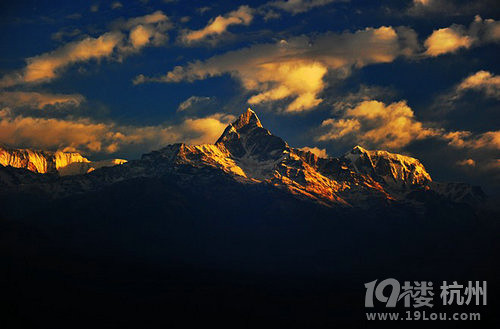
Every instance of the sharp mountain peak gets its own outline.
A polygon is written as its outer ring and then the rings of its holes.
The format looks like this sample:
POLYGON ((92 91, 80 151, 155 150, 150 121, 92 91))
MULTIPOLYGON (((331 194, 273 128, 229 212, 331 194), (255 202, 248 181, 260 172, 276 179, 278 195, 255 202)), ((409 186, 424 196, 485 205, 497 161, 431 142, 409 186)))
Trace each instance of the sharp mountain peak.
POLYGON ((250 108, 248 108, 245 112, 240 115, 239 118, 231 125, 237 130, 238 130, 248 125, 251 125, 263 128, 263 127, 256 113, 250 108))

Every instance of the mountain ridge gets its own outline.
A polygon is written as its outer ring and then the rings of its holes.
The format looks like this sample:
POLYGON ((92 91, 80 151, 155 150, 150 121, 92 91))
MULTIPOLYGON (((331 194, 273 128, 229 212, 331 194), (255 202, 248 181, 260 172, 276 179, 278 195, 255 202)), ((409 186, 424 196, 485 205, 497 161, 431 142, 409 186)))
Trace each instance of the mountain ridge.
MULTIPOLYGON (((139 160, 132 160, 119 166, 97 169, 87 174, 43 180, 43 188, 49 190, 55 195, 61 196, 95 190, 114 183, 139 177, 160 177, 166 174, 178 176, 180 181, 188 174, 202 176, 203 168, 212 168, 211 174, 203 178, 209 182, 213 173, 225 175, 242 184, 262 184, 285 191, 300 199, 316 202, 326 206, 354 207, 369 208, 401 203, 417 206, 428 198, 421 195, 437 195, 450 201, 474 204, 482 202, 485 196, 481 189, 462 183, 444 183, 434 182, 422 163, 416 158, 380 150, 372 151, 357 146, 340 157, 321 158, 310 152, 291 147, 282 139, 264 128, 256 113, 249 109, 228 125, 218 140, 213 144, 189 145, 183 143, 171 144, 159 150, 144 154, 139 160)), ((24 173, 4 172, 0 177, 0 181, 11 182, 22 181, 24 173)), ((84 157, 80 163, 91 162, 84 157)), ((31 185, 36 178, 30 177, 31 185)))
POLYGON ((58 150, 54 152, 45 150, 19 149, 11 148, 0 146, 0 165, 26 169, 36 173, 44 174, 49 173, 58 174, 62 176, 85 174, 102 167, 107 167, 125 163, 125 159, 114 159, 95 161, 91 161, 77 152, 66 152, 58 150))

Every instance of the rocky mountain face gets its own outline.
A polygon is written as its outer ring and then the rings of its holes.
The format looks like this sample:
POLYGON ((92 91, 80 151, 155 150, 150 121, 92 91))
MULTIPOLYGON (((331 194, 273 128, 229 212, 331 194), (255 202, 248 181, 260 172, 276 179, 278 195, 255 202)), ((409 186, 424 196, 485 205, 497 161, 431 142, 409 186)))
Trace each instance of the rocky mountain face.
MULTIPOLYGON (((480 203, 485 197, 481 189, 466 184, 433 182, 430 175, 420 161, 412 157, 381 151, 370 151, 358 146, 340 157, 320 158, 312 153, 291 147, 283 140, 264 128, 254 111, 249 109, 227 127, 216 143, 199 145, 173 144, 144 155, 139 159, 117 166, 95 170, 89 174, 58 178, 40 177, 31 173, 12 170, 0 172, 0 182, 19 190, 19 181, 30 182, 53 196, 62 196, 98 190, 121 181, 139 178, 161 177, 165 175, 174 175, 179 183, 188 188, 193 177, 208 184, 217 176, 223 175, 240 184, 247 185, 260 185, 286 192, 302 200, 312 201, 330 207, 334 206, 367 208, 397 204, 420 205, 435 197, 451 202, 480 203)), ((123 160, 95 163, 75 153, 51 152, 36 152, 28 150, 1 150, 0 157, 2 164, 25 169, 38 173, 56 173, 63 174, 87 173, 95 168, 122 163, 123 160)))
POLYGON ((91 161, 79 154, 74 152, 65 152, 59 151, 55 152, 45 151, 39 151, 27 149, 12 149, 0 147, 0 165, 26 169, 35 173, 39 173, 43 174, 50 173, 57 173, 62 176, 71 175, 81 175, 102 167, 107 167, 125 163, 127 160, 119 159, 115 159, 99 161, 91 161))

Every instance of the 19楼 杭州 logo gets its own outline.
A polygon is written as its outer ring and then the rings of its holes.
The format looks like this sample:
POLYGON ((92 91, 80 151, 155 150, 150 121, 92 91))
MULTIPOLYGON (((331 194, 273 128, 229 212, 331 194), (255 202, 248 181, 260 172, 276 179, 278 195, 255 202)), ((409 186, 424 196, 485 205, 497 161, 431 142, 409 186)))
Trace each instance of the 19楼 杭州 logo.
POLYGON ((365 283, 366 292, 365 297, 365 307, 372 308, 379 305, 391 308, 401 305, 408 307, 418 308, 423 307, 433 307, 435 304, 435 297, 439 299, 441 305, 487 305, 487 281, 471 281, 461 284, 456 281, 451 282, 443 281, 439 286, 435 286, 432 281, 404 281, 402 286, 398 280, 391 278, 380 281, 376 280, 365 283))

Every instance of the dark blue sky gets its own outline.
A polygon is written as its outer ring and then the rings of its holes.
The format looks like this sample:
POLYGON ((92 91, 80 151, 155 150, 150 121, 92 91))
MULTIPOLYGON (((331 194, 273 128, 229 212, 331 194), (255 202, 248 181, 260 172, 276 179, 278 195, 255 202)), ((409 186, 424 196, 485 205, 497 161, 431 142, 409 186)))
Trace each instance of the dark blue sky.
POLYGON ((226 124, 249 106, 257 112, 265 127, 297 147, 311 147, 335 157, 358 144, 370 149, 383 149, 418 157, 435 179, 462 181, 483 185, 487 191, 498 192, 500 179, 500 135, 499 128, 500 70, 498 58, 500 38, 500 9, 496 1, 472 1, 430 0, 400 1, 182 1, 138 1, 18 1, 0 4, 0 112, 0 143, 15 147, 76 150, 91 158, 125 157, 129 159, 169 143, 182 141, 190 143, 214 142, 226 124))

